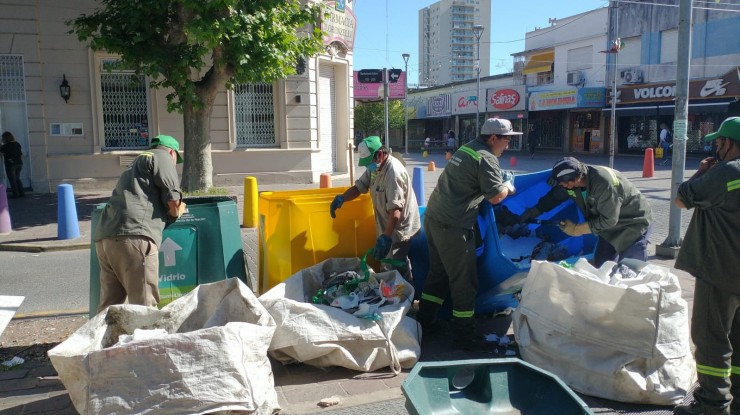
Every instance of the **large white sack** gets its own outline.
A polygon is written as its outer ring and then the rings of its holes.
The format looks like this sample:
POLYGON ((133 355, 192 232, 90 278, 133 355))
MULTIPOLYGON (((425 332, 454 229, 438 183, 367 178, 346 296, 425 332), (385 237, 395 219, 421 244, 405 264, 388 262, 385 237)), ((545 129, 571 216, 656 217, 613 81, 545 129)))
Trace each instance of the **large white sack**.
POLYGON ((271 414, 279 410, 272 372, 267 352, 275 327, 274 321, 247 286, 237 279, 233 278, 214 283, 202 285, 159 310, 138 305, 115 305, 100 313, 48 353, 52 363, 69 393, 73 404, 80 414, 138 414, 163 415, 201 414, 231 410, 259 414, 271 414), (134 340, 116 344, 120 335, 127 336, 135 333, 134 340))
POLYGON ((376 279, 397 283, 405 283, 402 302, 395 305, 384 305, 378 309, 382 319, 375 321, 359 318, 339 308, 311 303, 310 299, 318 291, 325 277, 335 272, 353 270, 360 272, 360 260, 356 258, 332 258, 300 271, 262 295, 259 300, 271 314, 277 326, 269 350, 271 356, 284 364, 300 362, 319 367, 338 366, 366 372, 388 367, 397 373, 403 368, 410 368, 418 361, 420 354, 420 333, 415 320, 405 316, 410 308, 414 295, 413 286, 405 281, 397 271, 372 273, 376 279))
POLYGON ((513 314, 514 331, 523 359, 557 375, 574 390, 588 395, 626 402, 667 405, 679 403, 695 381, 695 363, 690 350, 687 302, 682 299, 678 278, 667 268, 651 264, 642 269, 636 278, 621 280, 621 286, 609 285, 605 276, 615 263, 609 261, 597 270, 581 258, 573 269, 548 262, 534 261, 522 291, 520 304, 513 314))

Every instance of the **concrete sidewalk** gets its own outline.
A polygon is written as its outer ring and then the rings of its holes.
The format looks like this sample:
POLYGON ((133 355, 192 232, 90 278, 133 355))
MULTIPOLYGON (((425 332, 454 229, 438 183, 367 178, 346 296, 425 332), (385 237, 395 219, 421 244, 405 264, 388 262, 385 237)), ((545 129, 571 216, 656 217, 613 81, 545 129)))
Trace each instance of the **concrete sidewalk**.
MULTIPOLYGON (((356 372, 341 368, 319 369, 300 364, 285 366, 273 362, 273 373, 283 414, 302 414, 323 411, 316 405, 320 399, 335 396, 341 399, 341 408, 355 407, 355 413, 378 413, 372 410, 374 405, 378 408, 381 402, 401 402, 402 396, 400 386, 409 371, 394 377, 387 369, 371 373, 356 372)), ((90 245, 90 217, 95 206, 106 201, 111 193, 110 189, 76 194, 80 233, 79 239, 57 240, 57 202, 55 194, 27 194, 25 198, 9 200, 13 232, 7 235, 0 235, 0 249, 30 252, 77 249, 88 249, 90 245)), ((48 364, 0 373, 0 414, 77 414, 52 366, 48 364)), ((668 234, 671 178, 670 166, 656 164, 654 178, 642 178, 643 157, 620 156, 615 159, 615 168, 626 174, 642 191, 650 201, 653 208, 654 224, 651 253, 655 253, 655 244, 663 242, 668 234)), ((520 174, 549 169, 562 154, 537 154, 534 159, 515 152, 506 152, 501 160, 502 167, 520 174)), ((418 154, 406 155, 407 169, 412 173, 415 167, 421 168, 424 174, 425 200, 429 197, 446 162, 443 154, 432 154, 425 158, 418 154), (437 168, 429 172, 428 165, 432 160, 437 168)), ((447 338, 429 338, 422 341, 422 360, 448 360, 501 357, 496 355, 476 353, 465 353, 452 350, 447 338)), ((241 228, 242 236, 251 271, 257 273, 257 234, 255 229, 241 228)), ((498 335, 511 333, 508 317, 499 317, 482 322, 498 335)), ((682 272, 677 272, 682 284, 683 297, 691 304, 693 289, 693 278, 682 272)), ((258 186, 260 191, 271 191, 317 188, 319 184, 258 186)), ((585 163, 608 165, 608 158, 603 156, 577 155, 585 163)), ((243 207, 243 188, 229 187, 227 192, 237 196, 240 215, 243 207)), ((350 182, 347 174, 333 177, 333 187, 348 186, 350 182)), ((672 268, 673 260, 653 257, 649 261, 672 268)), ((687 176, 691 175, 698 165, 698 160, 690 160, 687 164, 687 176)), ((689 213, 683 212, 682 235, 688 225, 689 213)), ((405 413, 399 405, 394 404, 398 412, 385 408, 384 413, 405 413)))

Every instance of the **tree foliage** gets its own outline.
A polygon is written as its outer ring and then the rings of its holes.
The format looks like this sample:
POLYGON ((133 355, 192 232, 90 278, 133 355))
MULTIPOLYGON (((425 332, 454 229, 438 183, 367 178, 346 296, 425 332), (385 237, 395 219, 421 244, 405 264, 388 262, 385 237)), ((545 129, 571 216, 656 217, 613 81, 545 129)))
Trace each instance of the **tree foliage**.
MULTIPOLYGON (((354 129, 358 132, 362 132, 364 136, 373 135, 382 135, 384 129, 385 117, 384 102, 372 102, 370 103, 356 103, 354 110, 354 129)), ((389 115, 389 129, 405 128, 405 122, 403 101, 397 100, 390 100, 388 113, 389 115)))
POLYGON ((182 112, 185 126, 185 160, 183 187, 187 190, 206 190, 212 186, 212 167, 210 157, 210 115, 216 95, 221 88, 241 83, 270 82, 294 73, 297 60, 315 55, 324 47, 319 22, 324 12, 322 4, 310 2, 303 6, 299 0, 100 0, 102 6, 90 14, 84 14, 67 22, 80 41, 87 42, 93 50, 102 50, 120 55, 122 65, 148 76, 152 88, 171 88, 172 92, 167 95, 168 111, 182 112))

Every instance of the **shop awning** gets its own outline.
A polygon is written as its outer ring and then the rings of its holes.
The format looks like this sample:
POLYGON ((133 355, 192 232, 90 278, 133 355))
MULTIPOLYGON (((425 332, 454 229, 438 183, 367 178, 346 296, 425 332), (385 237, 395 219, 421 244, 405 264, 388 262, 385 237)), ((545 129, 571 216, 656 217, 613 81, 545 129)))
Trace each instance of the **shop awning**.
POLYGON ((536 73, 545 72, 551 71, 554 60, 554 51, 550 51, 546 52, 543 52, 532 55, 525 65, 523 69, 523 74, 527 75, 536 73))

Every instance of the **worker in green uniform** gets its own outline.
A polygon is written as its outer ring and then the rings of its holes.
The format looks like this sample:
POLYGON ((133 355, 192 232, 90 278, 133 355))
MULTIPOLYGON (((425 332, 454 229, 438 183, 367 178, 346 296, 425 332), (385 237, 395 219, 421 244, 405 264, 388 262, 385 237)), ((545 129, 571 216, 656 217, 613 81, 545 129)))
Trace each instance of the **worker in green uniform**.
POLYGON ((652 217, 651 208, 647 200, 641 193, 621 172, 602 166, 587 165, 572 157, 566 157, 555 163, 549 181, 553 188, 537 202, 535 206, 525 210, 521 216, 522 222, 535 218, 572 198, 586 220, 577 224, 569 220, 562 222, 560 227, 563 232, 571 236, 580 236, 591 233, 599 236, 592 264, 598 268, 606 261, 618 261, 629 258, 647 261, 648 240, 652 227, 652 217))
POLYGON ((172 222, 183 214, 186 206, 182 199, 176 165, 183 161, 179 153, 179 142, 171 136, 160 135, 151 140, 151 149, 143 152, 135 158, 131 165, 120 177, 111 197, 103 209, 93 237, 100 266, 100 299, 98 313, 113 304, 122 304, 128 297, 128 303, 156 307, 160 300, 158 287, 159 275, 159 247, 166 222, 172 222))
POLYGON ((395 269, 410 283, 413 279, 408 254, 411 247, 411 239, 420 232, 421 224, 418 205, 408 172, 400 160, 393 156, 390 150, 382 144, 378 136, 366 137, 358 146, 359 165, 365 167, 365 171, 353 185, 342 194, 335 197, 330 206, 330 215, 335 219, 337 209, 341 208, 344 202, 350 201, 362 194, 370 192, 376 223, 376 243, 373 249, 373 256, 379 260, 389 258, 395 260, 383 264, 384 270, 395 269))
POLYGON ((460 147, 451 157, 429 199, 425 213, 424 228, 429 248, 429 271, 422 291, 417 319, 425 331, 433 329, 433 322, 445 298, 450 295, 452 302, 452 321, 453 339, 455 347, 463 349, 475 349, 486 345, 475 333, 474 308, 478 284, 476 249, 476 227, 480 204, 488 202, 498 204, 515 192, 512 172, 502 172, 498 159, 509 144, 511 136, 523 134, 514 131, 510 122, 504 119, 492 118, 485 121, 479 137, 460 147))
POLYGON ((714 141, 716 148, 715 156, 702 160, 696 173, 688 180, 679 185, 674 204, 680 208, 695 209, 675 262, 675 268, 686 271, 695 277, 695 285, 691 325, 691 336, 694 344, 699 386, 694 392, 694 401, 687 405, 679 405, 674 408, 674 414, 687 415, 714 414, 740 414, 740 280, 738 272, 740 261, 738 254, 740 247, 740 117, 730 117, 723 122, 717 132, 706 135, 705 141, 714 141))

